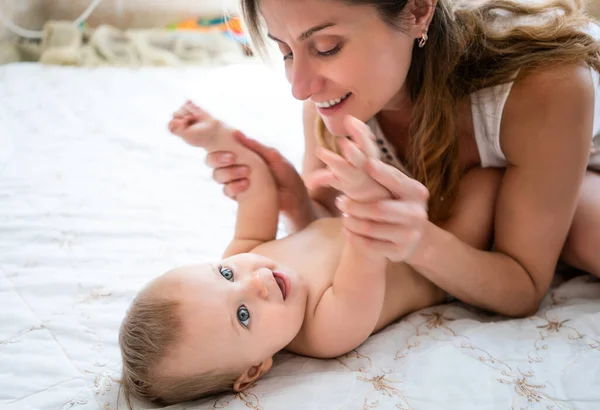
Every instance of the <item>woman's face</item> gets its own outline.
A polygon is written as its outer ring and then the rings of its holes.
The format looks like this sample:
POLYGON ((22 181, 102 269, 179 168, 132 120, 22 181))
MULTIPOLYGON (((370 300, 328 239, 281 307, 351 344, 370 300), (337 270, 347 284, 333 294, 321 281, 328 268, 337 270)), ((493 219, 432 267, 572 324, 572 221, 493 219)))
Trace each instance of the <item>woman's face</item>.
POLYGON ((277 42, 283 55, 287 77, 292 86, 292 93, 295 99, 313 101, 331 134, 342 136, 347 134, 343 126, 343 119, 348 113, 365 122, 383 109, 398 109, 408 96, 404 85, 411 62, 411 57, 416 38, 420 37, 421 32, 411 24, 412 20, 405 15, 407 30, 397 30, 384 22, 375 8, 369 5, 349 5, 341 1, 313 0, 260 0, 260 10, 266 22, 269 37, 277 42))

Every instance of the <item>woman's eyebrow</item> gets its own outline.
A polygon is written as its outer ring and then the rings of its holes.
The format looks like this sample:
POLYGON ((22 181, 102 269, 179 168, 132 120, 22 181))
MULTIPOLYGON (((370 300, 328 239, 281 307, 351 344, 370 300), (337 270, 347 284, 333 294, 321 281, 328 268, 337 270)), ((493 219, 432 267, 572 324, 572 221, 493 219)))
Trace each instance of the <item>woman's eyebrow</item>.
MULTIPOLYGON (((300 42, 304 41, 310 37, 317 32, 333 26, 336 24, 332 22, 326 22, 313 27, 304 32, 298 37, 298 41, 300 42)), ((275 41, 280 43, 284 43, 283 41, 273 36, 272 34, 268 33, 267 36, 271 39, 275 41)))

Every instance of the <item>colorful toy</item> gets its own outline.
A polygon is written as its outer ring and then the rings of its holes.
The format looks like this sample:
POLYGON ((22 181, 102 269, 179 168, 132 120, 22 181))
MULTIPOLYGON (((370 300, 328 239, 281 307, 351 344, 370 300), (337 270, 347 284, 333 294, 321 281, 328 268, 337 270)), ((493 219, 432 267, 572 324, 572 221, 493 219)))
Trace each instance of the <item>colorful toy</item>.
POLYGON ((217 31, 223 33, 233 40, 243 45, 248 45, 248 39, 243 31, 241 21, 239 17, 223 16, 221 17, 209 18, 189 19, 167 26, 169 30, 195 31, 200 32, 206 32, 217 31))

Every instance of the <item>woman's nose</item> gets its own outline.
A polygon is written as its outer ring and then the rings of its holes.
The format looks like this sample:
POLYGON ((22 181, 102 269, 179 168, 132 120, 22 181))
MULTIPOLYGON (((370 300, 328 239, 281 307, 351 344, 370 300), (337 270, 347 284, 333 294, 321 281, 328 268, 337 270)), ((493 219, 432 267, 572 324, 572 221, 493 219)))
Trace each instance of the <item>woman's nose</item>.
POLYGON ((288 70, 288 80, 291 84, 293 97, 302 101, 309 99, 314 94, 318 93, 323 84, 323 80, 312 66, 298 58, 292 62, 292 66, 288 70))

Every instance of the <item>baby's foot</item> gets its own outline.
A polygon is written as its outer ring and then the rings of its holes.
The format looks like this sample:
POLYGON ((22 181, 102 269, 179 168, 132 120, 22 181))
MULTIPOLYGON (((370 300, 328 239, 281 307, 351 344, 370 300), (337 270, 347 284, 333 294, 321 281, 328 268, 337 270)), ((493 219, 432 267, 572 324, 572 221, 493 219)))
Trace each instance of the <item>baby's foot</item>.
POLYGON ((204 148, 208 150, 216 145, 220 133, 225 129, 222 123, 190 101, 187 101, 178 111, 173 114, 173 117, 169 124, 169 130, 174 134, 180 137, 190 145, 204 148))

